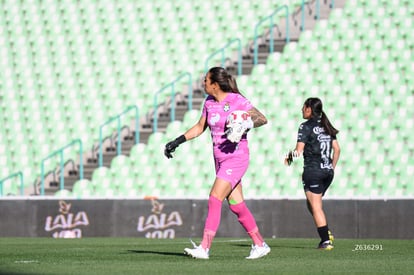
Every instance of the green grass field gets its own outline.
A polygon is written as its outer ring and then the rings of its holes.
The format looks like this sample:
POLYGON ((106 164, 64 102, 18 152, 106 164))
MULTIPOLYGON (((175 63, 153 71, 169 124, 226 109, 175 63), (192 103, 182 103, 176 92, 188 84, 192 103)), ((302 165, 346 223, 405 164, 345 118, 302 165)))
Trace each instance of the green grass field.
POLYGON ((414 240, 365 240, 357 239, 335 240, 335 249, 331 251, 321 251, 315 248, 317 239, 266 239, 272 250, 268 256, 257 260, 245 260, 249 252, 251 243, 249 239, 239 239, 215 238, 209 260, 199 260, 193 259, 183 254, 183 249, 191 245, 187 239, 162 240, 138 238, 94 238, 72 239, 32 238, 0 238, 0 274, 7 274, 188 274, 269 274, 292 273, 298 274, 327 273, 361 273, 412 274, 414 270, 414 240))

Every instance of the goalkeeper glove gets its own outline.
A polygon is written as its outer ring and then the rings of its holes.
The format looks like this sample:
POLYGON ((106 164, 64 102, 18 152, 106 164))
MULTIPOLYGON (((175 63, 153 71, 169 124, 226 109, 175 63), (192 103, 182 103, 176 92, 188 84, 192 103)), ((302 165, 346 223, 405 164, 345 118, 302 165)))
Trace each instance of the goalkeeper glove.
POLYGON ((173 158, 172 154, 178 146, 186 141, 186 139, 184 135, 182 135, 180 136, 174 140, 169 142, 165 145, 164 154, 168 159, 173 158))

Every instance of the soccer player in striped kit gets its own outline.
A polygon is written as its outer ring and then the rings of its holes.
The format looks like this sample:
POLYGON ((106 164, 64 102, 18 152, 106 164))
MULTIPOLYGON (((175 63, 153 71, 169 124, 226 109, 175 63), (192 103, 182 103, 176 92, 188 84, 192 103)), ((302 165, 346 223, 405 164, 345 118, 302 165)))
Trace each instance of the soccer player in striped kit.
POLYGON ((237 216, 239 221, 253 241, 251 252, 247 259, 256 259, 267 255, 271 249, 264 241, 260 233, 255 220, 244 200, 241 180, 249 165, 249 151, 246 133, 249 129, 259 127, 267 123, 266 117, 253 106, 250 101, 240 94, 236 81, 223 67, 212 67, 206 75, 204 82, 205 91, 208 96, 204 102, 202 113, 198 122, 181 136, 166 144, 164 153, 168 158, 172 157, 171 153, 182 143, 195 138, 202 134, 206 128, 210 127, 213 145, 213 152, 215 163, 216 177, 210 192, 208 203, 208 212, 205 224, 202 242, 198 247, 193 243, 194 248, 186 248, 185 253, 195 258, 208 259, 211 245, 219 226, 221 216, 222 202, 226 198, 232 212, 237 216), (243 125, 243 131, 238 135, 236 130, 227 128, 227 117, 235 110, 247 111, 250 117, 243 125))
POLYGON ((323 110, 323 106, 322 101, 318 98, 313 97, 306 99, 302 108, 302 117, 308 121, 303 122, 299 127, 296 147, 294 151, 289 153, 288 157, 285 160, 285 164, 290 165, 294 157, 304 156, 304 168, 302 176, 302 181, 307 201, 308 208, 312 216, 321 240, 318 246, 319 249, 328 250, 333 249, 333 236, 329 230, 325 214, 322 205, 322 198, 332 182, 334 175, 334 170, 338 161, 340 153, 340 147, 336 137, 338 130, 334 128, 323 110))

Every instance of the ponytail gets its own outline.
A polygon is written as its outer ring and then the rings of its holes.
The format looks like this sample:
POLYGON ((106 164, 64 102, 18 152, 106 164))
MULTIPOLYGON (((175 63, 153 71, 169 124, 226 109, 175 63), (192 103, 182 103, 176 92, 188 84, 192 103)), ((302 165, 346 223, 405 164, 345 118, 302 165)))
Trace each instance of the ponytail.
POLYGON ((339 132, 331 123, 325 113, 325 112, 322 111, 321 120, 322 127, 324 128, 325 132, 329 134, 331 136, 336 136, 339 132))
POLYGON ((233 76, 229 74, 228 77, 228 79, 229 85, 233 93, 239 93, 240 95, 240 92, 238 88, 236 80, 233 76))

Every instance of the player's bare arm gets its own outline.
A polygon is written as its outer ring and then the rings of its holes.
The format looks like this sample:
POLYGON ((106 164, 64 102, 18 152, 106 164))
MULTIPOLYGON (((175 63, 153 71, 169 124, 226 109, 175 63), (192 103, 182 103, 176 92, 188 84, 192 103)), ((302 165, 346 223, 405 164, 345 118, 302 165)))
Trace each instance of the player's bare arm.
POLYGON ((253 122, 254 128, 256 128, 264 125, 267 124, 267 120, 265 116, 257 109, 254 106, 253 108, 248 111, 248 112, 250 115, 253 122))
POLYGON ((184 136, 186 137, 186 140, 189 140, 197 137, 203 133, 207 127, 206 119, 205 117, 201 117, 200 119, 195 125, 185 132, 184 136))
POLYGON ((337 140, 333 140, 332 143, 333 150, 332 163, 334 170, 335 168, 337 163, 340 155, 340 148, 339 144, 337 140))
POLYGON ((293 152, 293 157, 301 157, 303 153, 305 145, 305 143, 303 142, 297 142, 295 149, 293 152))

